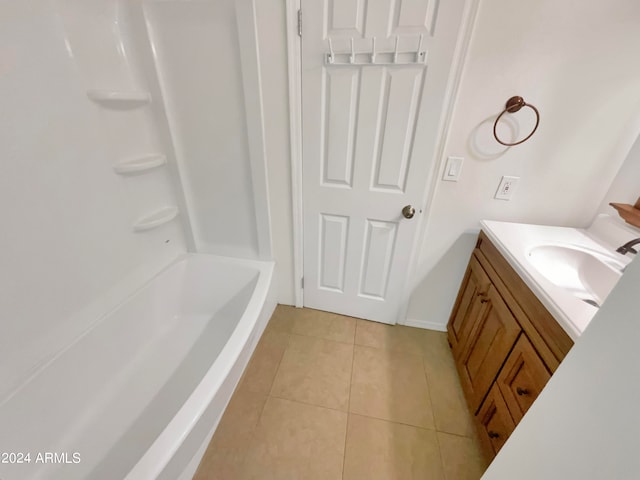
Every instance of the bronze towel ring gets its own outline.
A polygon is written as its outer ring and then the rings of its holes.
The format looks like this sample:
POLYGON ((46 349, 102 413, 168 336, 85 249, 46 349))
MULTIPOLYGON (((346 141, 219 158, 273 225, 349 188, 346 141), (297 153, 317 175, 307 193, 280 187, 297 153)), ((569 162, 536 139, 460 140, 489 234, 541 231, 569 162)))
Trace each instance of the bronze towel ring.
POLYGON ((536 131, 539 125, 540 117, 539 111, 532 105, 526 103, 522 97, 518 96, 512 96, 506 103, 505 109, 499 114, 494 123, 493 132, 495 139, 501 144, 507 146, 513 146, 521 144, 530 138, 536 131), (513 113, 518 112, 523 107, 529 107, 536 113, 536 122, 532 131, 523 139, 517 142, 509 143, 500 140, 497 134, 497 125, 500 119, 506 112, 513 113))

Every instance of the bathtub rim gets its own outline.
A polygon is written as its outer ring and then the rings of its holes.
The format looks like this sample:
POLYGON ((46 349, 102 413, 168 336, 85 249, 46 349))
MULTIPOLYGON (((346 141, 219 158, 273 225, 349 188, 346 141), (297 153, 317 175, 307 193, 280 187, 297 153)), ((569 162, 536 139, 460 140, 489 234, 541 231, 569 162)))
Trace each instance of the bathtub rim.
MULTIPOLYGON (((263 269, 275 261, 255 260, 233 257, 204 253, 182 252, 173 258, 163 266, 152 270, 152 275, 147 277, 142 280, 129 285, 130 290, 116 301, 109 305, 80 331, 71 337, 68 342, 27 375, 10 391, 0 398, 0 410, 14 398, 18 395, 33 381, 61 357, 78 344, 84 338, 150 285, 155 279, 180 263, 195 257, 210 259, 223 263, 240 265, 254 269, 262 277, 263 269)), ((259 277, 256 289, 260 283, 259 277)))
POLYGON ((229 264, 235 264, 256 269, 259 275, 251 297, 230 337, 204 376, 163 430, 127 474, 124 480, 150 479, 159 477, 203 415, 206 409, 213 401, 247 346, 253 344, 258 334, 257 323, 266 304, 272 284, 275 267, 275 261, 241 259, 208 254, 187 253, 176 259, 168 268, 179 261, 193 257, 204 257, 217 260, 229 264))
MULTIPOLYGON (((69 341, 65 343, 58 349, 40 362, 31 370, 10 390, 0 397, 0 410, 14 398, 18 395, 33 381, 48 368, 100 325, 134 297, 147 287, 153 280, 192 254, 188 252, 182 252, 169 259, 161 265, 152 266, 149 264, 132 275, 125 278, 123 282, 116 285, 113 289, 118 292, 115 297, 115 301, 107 300, 105 306, 99 310, 85 326, 69 337, 69 341), (149 272, 141 277, 142 271, 149 272)), ((225 257, 207 254, 206 256, 221 258, 225 257)))

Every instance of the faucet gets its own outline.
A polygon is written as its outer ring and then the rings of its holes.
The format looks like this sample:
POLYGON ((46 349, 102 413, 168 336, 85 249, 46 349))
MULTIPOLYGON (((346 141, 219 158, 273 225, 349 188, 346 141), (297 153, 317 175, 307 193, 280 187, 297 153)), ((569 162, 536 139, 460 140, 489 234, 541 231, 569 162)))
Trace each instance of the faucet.
POLYGON ((633 248, 636 245, 640 244, 640 238, 636 238, 628 242, 616 249, 616 252, 620 253, 624 255, 625 255, 630 252, 630 253, 637 254, 637 250, 633 248))

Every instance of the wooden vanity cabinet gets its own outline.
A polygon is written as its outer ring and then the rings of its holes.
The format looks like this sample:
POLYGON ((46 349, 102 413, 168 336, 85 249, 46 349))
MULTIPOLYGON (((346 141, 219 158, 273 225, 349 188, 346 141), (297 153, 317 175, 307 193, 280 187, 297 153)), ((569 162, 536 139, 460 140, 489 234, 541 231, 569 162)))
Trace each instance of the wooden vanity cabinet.
POLYGON ((496 381, 497 386, 504 399, 515 422, 519 422, 530 407, 550 378, 551 374, 525 335, 521 335, 515 345, 504 364, 496 381))
POLYGON ((449 341, 468 405, 475 418, 475 423, 486 455, 490 460, 497 453, 536 398, 572 345, 572 341, 482 231, 464 277, 447 328, 449 341))
POLYGON ((448 333, 449 342, 456 357, 460 354, 464 341, 469 338, 470 330, 475 320, 481 312, 483 305, 482 298, 486 297, 491 281, 475 257, 472 256, 462 283, 454 309, 449 322, 448 333))
POLYGON ((494 385, 490 390, 480 410, 476 416, 478 430, 480 439, 486 454, 492 458, 499 451, 515 428, 516 424, 512 418, 506 403, 497 387, 494 385))
POLYGON ((469 310, 469 314, 463 323, 467 323, 466 334, 461 340, 459 350, 455 358, 462 385, 467 395, 467 399, 473 413, 477 411, 495 379, 500 369, 521 331, 520 326, 493 285, 490 285, 486 294, 476 296, 474 300, 478 308, 469 310))

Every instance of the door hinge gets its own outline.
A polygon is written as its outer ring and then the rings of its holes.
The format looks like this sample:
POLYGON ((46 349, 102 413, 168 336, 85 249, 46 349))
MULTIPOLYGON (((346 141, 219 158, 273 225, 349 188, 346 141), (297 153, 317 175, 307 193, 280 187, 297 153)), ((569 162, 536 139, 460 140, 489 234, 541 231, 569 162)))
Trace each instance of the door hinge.
POLYGON ((301 288, 304 289, 304 277, 302 277, 301 280, 301 288))
POLYGON ((298 34, 301 38, 302 34, 302 13, 300 8, 297 12, 298 26, 298 34))

